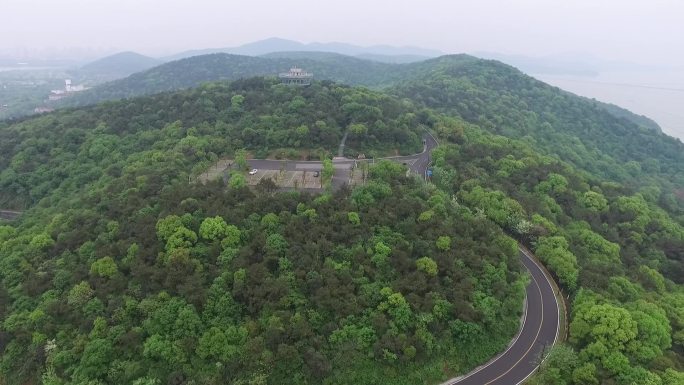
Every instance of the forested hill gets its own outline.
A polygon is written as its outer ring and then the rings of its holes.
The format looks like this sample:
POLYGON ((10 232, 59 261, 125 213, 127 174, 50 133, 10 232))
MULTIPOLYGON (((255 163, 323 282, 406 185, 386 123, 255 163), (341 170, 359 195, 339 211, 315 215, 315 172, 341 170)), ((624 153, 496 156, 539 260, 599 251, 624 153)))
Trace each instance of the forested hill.
POLYGON ((493 133, 525 141, 539 151, 566 161, 591 174, 639 188, 655 185, 662 189, 662 204, 675 212, 684 221, 682 206, 677 207, 675 195, 681 194, 684 187, 684 144, 679 140, 638 124, 639 121, 613 115, 600 104, 574 95, 548 85, 524 74, 515 68, 496 61, 482 60, 461 56, 446 56, 420 63, 420 70, 413 72, 414 77, 406 80, 390 90, 394 94, 411 99, 420 104, 450 114, 456 115, 493 133))
MULTIPOLYGON (((391 64, 328 52, 277 52, 258 57, 227 54, 213 54, 196 56, 163 64, 148 70, 134 74, 127 78, 117 80, 101 85, 61 102, 60 106, 79 106, 88 105, 103 101, 120 99, 194 87, 206 82, 244 78, 255 76, 274 76, 296 65, 314 73, 317 79, 329 80, 352 85, 363 85, 375 88, 383 88, 392 86, 400 82, 420 79, 426 74, 442 71, 444 64, 448 62, 471 67, 473 71, 466 75, 475 77, 487 75, 479 72, 481 63, 504 65, 498 62, 486 61, 467 55, 450 55, 435 59, 405 64, 391 64)), ((596 104, 618 118, 623 118, 652 129, 660 130, 654 122, 615 106, 601 103, 596 104)), ((518 71, 507 75, 519 76, 518 71)), ((573 95, 569 94, 571 99, 578 99, 573 95)))
POLYGON ((190 90, 108 103, 76 110, 65 110, 31 119, 6 127, 0 127, 0 207, 21 209, 31 207, 47 196, 70 193, 99 179, 103 170, 118 174, 131 156, 153 142, 162 141, 163 137, 183 139, 179 145, 196 170, 202 170, 219 157, 228 154, 238 148, 245 148, 262 158, 281 150, 319 159, 336 150, 344 133, 352 126, 356 128, 347 138, 347 149, 371 155, 418 153, 422 148, 421 137, 424 132, 417 119, 417 111, 410 104, 378 92, 325 82, 317 82, 310 87, 288 87, 273 79, 254 78, 227 84, 211 84, 190 90))
POLYGON ((658 132, 662 133, 662 129, 654 120, 643 115, 637 115, 619 106, 610 103, 606 103, 598 101, 595 99, 586 98, 593 103, 595 103, 613 115, 619 118, 624 118, 642 127, 658 132))
MULTIPOLYGON (((565 102, 561 93, 498 64, 467 57, 451 57, 421 64, 424 85, 408 82, 393 90, 438 107, 443 113, 382 92, 321 81, 305 88, 284 86, 274 79, 254 78, 57 112, 14 123, 0 122, 0 204, 29 207, 18 221, 0 227, 0 378, 3 384, 153 385, 158 384, 433 384, 469 370, 503 350, 518 329, 526 278, 519 263, 514 238, 531 248, 557 280, 571 304, 569 341, 554 348, 531 383, 542 385, 681 385, 684 380, 684 238, 682 200, 667 187, 677 186, 679 165, 664 162, 655 178, 640 166, 649 162, 637 158, 630 164, 627 145, 615 137, 614 155, 586 153, 618 170, 618 175, 589 172, 582 164, 557 159, 551 139, 543 139, 550 122, 589 119, 629 133, 639 129, 588 107, 586 100, 565 102), (254 155, 291 154, 298 158, 328 156, 346 130, 350 132, 348 144, 364 151, 420 152, 420 133, 429 128, 441 141, 432 154, 434 176, 427 182, 408 176, 403 166, 385 161, 371 168, 366 185, 314 197, 296 192, 282 193, 247 186, 239 169, 205 186, 192 178, 221 158, 245 148, 254 155), (635 176, 619 183, 621 166, 635 176), (529 123, 541 139, 522 134, 529 123), (555 103, 574 109, 566 115, 555 103)), ((577 137, 562 144, 578 151, 586 145, 577 137)))
POLYGON ((258 155, 283 146, 304 154, 328 155, 349 127, 364 128, 351 134, 349 145, 363 145, 373 152, 404 145, 407 152, 419 152, 424 122, 447 131, 458 128, 458 121, 416 110, 410 103, 374 91, 318 81, 308 88, 288 87, 270 79, 256 78, 53 113, 0 127, 0 205, 22 203, 30 207, 18 222, 0 226, 0 383, 9 385, 42 384, 154 385, 163 384, 399 384, 434 383, 476 366, 504 348, 518 329, 527 277, 522 273, 515 242, 490 220, 457 204, 449 195, 411 176, 397 163, 379 163, 370 170, 370 181, 360 188, 311 196, 297 192, 281 193, 247 188, 241 170, 232 170, 227 184, 222 179, 202 185, 191 180, 219 158, 244 148, 258 155))
POLYGON ((665 135, 643 118, 624 110, 576 96, 536 80, 505 64, 491 60, 483 60, 467 55, 452 55, 410 64, 390 64, 374 62, 337 54, 318 52, 286 52, 257 57, 222 54, 198 56, 169 63, 100 86, 64 101, 65 105, 88 105, 97 102, 194 87, 206 82, 234 79, 260 75, 274 76, 295 64, 315 73, 316 78, 333 80, 341 83, 386 88, 390 92, 451 114, 455 114, 492 132, 513 138, 522 138, 547 153, 574 164, 585 170, 618 181, 648 182, 653 178, 659 178, 658 184, 664 184, 666 192, 674 194, 684 185, 684 152, 681 142, 665 135))
POLYGON ((290 53, 288 54, 274 54, 269 57, 259 57, 224 54, 213 54, 198 56, 167 63, 143 72, 137 73, 125 78, 101 85, 64 101, 63 106, 81 106, 108 100, 113 100, 195 87, 203 83, 224 80, 232 80, 257 76, 274 76, 296 65, 314 73, 317 79, 334 81, 352 85, 378 86, 394 82, 401 75, 394 70, 400 66, 359 59, 333 53, 290 53))

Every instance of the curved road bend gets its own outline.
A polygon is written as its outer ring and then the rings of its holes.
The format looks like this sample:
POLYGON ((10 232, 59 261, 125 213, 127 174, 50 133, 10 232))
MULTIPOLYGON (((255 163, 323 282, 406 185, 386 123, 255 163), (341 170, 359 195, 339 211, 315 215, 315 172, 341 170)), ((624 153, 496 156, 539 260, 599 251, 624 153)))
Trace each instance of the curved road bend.
POLYGON ((545 349, 553 345, 557 338, 559 325, 559 307, 551 283, 540 267, 522 248, 520 252, 523 263, 530 273, 531 281, 526 289, 526 304, 525 311, 526 315, 521 330, 507 350, 486 364, 461 377, 450 380, 441 385, 513 385, 522 383, 536 370, 541 361, 541 357, 545 349))
POLYGON ((410 169, 410 170, 423 177, 431 161, 431 151, 439 144, 431 133, 427 132, 423 137, 424 145, 424 149, 421 153, 412 155, 388 157, 382 159, 387 159, 399 162, 406 162, 410 169))
MULTIPOLYGON (((526 290, 526 316, 518 335, 504 352, 486 364, 463 376, 449 380, 441 385, 512 385, 519 384, 529 377, 538 367, 544 349, 553 345, 557 337, 559 325, 559 307, 549 279, 527 252, 520 249, 523 263, 530 273, 531 281, 526 290)), ((410 169, 420 175, 424 174, 430 162, 431 150, 439 144, 429 132, 422 137, 425 141, 424 151, 418 154, 384 158, 399 162, 406 162, 410 169)), ((295 161, 261 160, 249 159, 250 165, 257 168, 296 170, 303 167, 307 169, 320 169, 321 161, 295 161)), ((334 164, 338 167, 353 164, 354 160, 335 159, 334 164)))

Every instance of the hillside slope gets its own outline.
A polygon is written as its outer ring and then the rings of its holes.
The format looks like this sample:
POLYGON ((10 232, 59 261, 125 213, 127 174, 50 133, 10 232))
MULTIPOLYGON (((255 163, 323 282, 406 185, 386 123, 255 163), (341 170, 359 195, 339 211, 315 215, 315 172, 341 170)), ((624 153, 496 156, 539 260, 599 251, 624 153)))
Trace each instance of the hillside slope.
MULTIPOLYGON (((384 93, 321 81, 304 88, 283 86, 273 79, 255 78, 58 112, 16 123, 0 122, 0 202, 29 207, 20 222, 0 228, 0 316, 2 320, 0 376, 7 384, 52 383, 154 384, 159 382, 225 384, 226 378, 235 383, 321 384, 436 383, 480 364, 505 347, 517 328, 525 283, 512 237, 533 249, 558 281, 571 304, 569 341, 554 348, 533 384, 681 384, 684 363, 684 243, 680 199, 667 186, 682 188, 675 176, 682 166, 669 162, 654 175, 636 166, 661 160, 648 151, 631 161, 629 143, 617 137, 594 173, 584 163, 560 160, 567 152, 554 150, 553 141, 578 150, 587 147, 577 135, 556 136, 536 114, 571 132, 591 118, 602 136, 615 129, 640 132, 639 128, 503 66, 467 57, 452 57, 424 64, 421 81, 399 85, 393 92, 413 90, 417 101, 436 104, 443 113, 384 93), (399 164, 381 163, 370 170, 371 181, 358 189, 315 197, 246 188, 239 171, 207 185, 192 183, 194 176, 243 147, 258 155, 280 146, 326 155, 353 124, 356 143, 377 150, 410 144, 409 152, 420 150, 419 132, 429 128, 442 143, 432 154, 433 174, 428 183, 409 177, 399 164), (634 176, 617 183, 623 170, 634 176), (538 137, 516 135, 527 128, 538 137), (609 165, 617 174, 603 173, 609 165)), ((644 130, 645 138, 659 138, 652 130, 644 130)))
POLYGON ((165 383, 184 384, 266 383, 283 384, 410 384, 439 381, 473 367, 503 349, 518 328, 526 278, 522 273, 515 242, 490 221, 451 202, 449 196, 408 175, 400 164, 381 163, 371 170, 371 181, 354 191, 324 192, 319 196, 250 190, 238 170, 231 171, 229 182, 188 183, 213 162, 244 147, 256 153, 284 144, 299 150, 334 148, 349 124, 366 126, 361 142, 374 149, 413 144, 412 152, 421 151, 419 112, 409 103, 368 89, 318 82, 307 88, 288 87, 267 79, 257 78, 59 112, 0 127, 0 203, 22 201, 29 208, 19 223, 0 227, 0 316, 2 320, 0 377, 5 385, 34 383, 132 385, 165 383))
POLYGON ((207 82, 245 78, 256 76, 274 76, 296 65, 314 73, 317 79, 330 80, 352 85, 378 86, 390 83, 397 79, 399 75, 390 69, 393 65, 363 60, 341 55, 325 53, 302 54, 292 53, 290 54, 274 54, 270 57, 258 57, 223 54, 213 54, 193 57, 164 64, 146 71, 134 74, 126 78, 108 83, 82 93, 64 102, 63 106, 74 106, 87 105, 103 101, 139 96, 194 87, 207 82))
POLYGON ((493 133, 526 141, 542 152, 571 163, 586 172, 629 185, 636 189, 657 186, 661 206, 673 212, 680 221, 684 223, 684 187, 684 148, 681 142, 662 133, 649 122, 629 112, 579 97, 536 80, 511 67, 496 61, 479 59, 466 55, 451 55, 412 64, 392 64, 380 63, 329 53, 290 52, 254 57, 220 54, 195 57, 163 65, 93 89, 65 102, 75 105, 144 94, 193 87, 212 80, 241 78, 254 75, 272 76, 296 64, 314 72, 317 79, 330 79, 349 84, 359 84, 387 90, 391 93, 448 114, 456 115, 493 133))
MULTIPOLYGON (((144 72, 134 74, 130 77, 99 86, 63 103, 64 106, 76 106, 92 104, 97 102, 152 94, 160 92, 195 87, 205 82, 243 78, 254 76, 274 76, 292 66, 297 65, 313 72, 317 79, 329 80, 354 85, 363 85, 371 87, 389 87, 399 82, 419 78, 425 74, 439 71, 439 64, 444 60, 455 60, 477 68, 477 63, 484 62, 469 55, 452 55, 426 61, 409 59, 412 63, 395 63, 384 62, 371 58, 354 57, 328 52, 290 52, 267 53, 259 57, 234 55, 222 53, 197 56, 168 63, 144 72)), ((625 110, 598 102, 600 107, 617 117, 624 118, 642 126, 659 130, 655 123, 625 110)), ((476 70, 467 76, 481 75, 476 70)))
POLYGON ((347 145, 359 152, 371 153, 384 150, 406 154, 420 152, 423 128, 416 124, 416 110, 399 100, 377 92, 335 84, 320 83, 304 88, 284 86, 273 80, 258 78, 226 84, 213 84, 191 90, 104 104, 73 111, 66 110, 29 120, 0 129, 0 182, 0 207, 28 208, 59 190, 71 193, 86 181, 92 182, 101 176, 93 169, 84 169, 89 163, 92 167, 99 162, 116 163, 131 154, 122 153, 123 144, 120 138, 134 133, 142 136, 178 122, 213 139, 209 142, 194 143, 194 139, 188 139, 188 157, 197 159, 196 168, 206 167, 213 158, 230 154, 237 148, 245 148, 263 156, 274 150, 283 148, 306 150, 313 157, 324 157, 336 150, 345 131, 353 124, 364 128, 363 134, 350 134, 347 145), (78 184, 64 182, 65 178, 79 180, 78 184), (87 142, 92 135, 94 143, 87 142))
POLYGON ((599 104, 548 85, 500 62, 480 60, 465 56, 447 56, 420 63, 414 66, 413 76, 399 83, 390 92, 443 112, 456 115, 491 132, 511 138, 524 140, 539 151, 566 161, 589 173, 638 188, 654 184, 659 186, 663 205, 675 211, 684 221, 684 206, 676 198, 684 186, 684 144, 679 140, 638 124, 631 119, 613 115, 599 104))
POLYGON ((604 109, 613 115, 619 118, 623 118, 627 119, 636 124, 642 127, 658 132, 662 133, 661 127, 653 120, 646 116, 640 115, 635 114, 628 110, 614 104, 601 102, 594 99, 590 99, 595 103, 599 105, 604 109))

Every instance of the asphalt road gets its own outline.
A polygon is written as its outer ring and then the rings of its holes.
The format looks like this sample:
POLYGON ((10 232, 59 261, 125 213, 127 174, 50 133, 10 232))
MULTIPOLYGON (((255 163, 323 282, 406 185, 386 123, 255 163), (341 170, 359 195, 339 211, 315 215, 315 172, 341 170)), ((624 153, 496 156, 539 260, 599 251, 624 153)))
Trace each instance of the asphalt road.
MULTIPOLYGON (((552 346, 556 340, 559 328, 559 306, 548 276, 531 256, 521 248, 522 262, 530 273, 532 279, 526 289, 525 319, 519 333, 506 350, 486 364, 463 376, 449 380, 441 385, 513 385, 520 384, 536 370, 546 349, 552 346)), ((415 173, 424 176, 431 161, 431 151, 439 144, 431 134, 426 133, 423 138, 425 143, 423 152, 408 156, 401 156, 384 158, 406 164, 415 173)), ((266 169, 284 169, 289 171, 304 170, 320 170, 321 162, 286 161, 270 160, 249 160, 250 167, 266 169)), ((346 183, 349 167, 353 166, 354 160, 335 158, 333 163, 336 170, 333 179, 333 187, 346 183)))
POLYGON ((7 210, 0 210, 0 219, 9 220, 13 220, 19 217, 22 213, 22 212, 7 210))
POLYGON ((540 363, 545 350, 553 345, 557 337, 559 328, 559 308, 550 280, 544 273, 542 269, 522 248, 520 252, 523 263, 530 273, 531 281, 526 290, 527 297, 526 302, 524 323, 518 335, 504 352, 486 364, 463 376, 447 381, 441 385, 513 385, 522 383, 535 371, 540 363))
MULTIPOLYGON (((430 152, 439 144, 431 134, 427 133, 422 137, 425 143, 423 152, 416 154, 404 156, 397 156, 380 158, 376 158, 377 160, 386 159, 401 162, 405 162, 409 165, 411 170, 423 176, 431 160, 430 152)), ((282 160, 254 159, 248 159, 249 168, 276 170, 284 169, 288 171, 295 171, 304 169, 311 170, 316 169, 320 170, 322 166, 322 161, 282 160), (319 168, 315 169, 316 164, 319 168)), ((348 167, 354 164, 357 160, 342 158, 336 158, 332 161, 336 167, 341 167, 345 165, 348 167)))
MULTIPOLYGON (((545 350, 553 345, 558 337, 560 308, 548 276, 532 257, 521 247, 520 252, 522 262, 530 273, 532 279, 526 289, 525 317, 521 330, 505 351, 482 366, 465 375, 446 381, 441 385, 514 385, 522 383, 538 368, 545 350)), ((431 134, 427 133, 424 137, 425 144, 423 152, 414 155, 383 158, 407 164, 412 171, 424 176, 431 161, 430 152, 439 144, 431 134)), ((313 171, 322 169, 321 161, 296 161, 248 159, 250 168, 293 171, 302 170, 313 171)), ((335 174, 333 184, 344 183, 348 180, 343 176, 355 162, 351 159, 334 159, 335 174)), ((16 219, 22 212, 5 210, 0 210, 0 219, 16 219)))
MULTIPOLYGON (((505 351, 484 365, 463 376, 447 381, 442 385, 509 385, 520 384, 536 371, 542 359, 545 349, 553 345, 558 337, 560 317, 560 309, 550 281, 551 277, 547 276, 543 269, 527 251, 520 248, 520 256, 522 262, 530 273, 531 279, 526 289, 525 314, 524 322, 518 334, 505 351)), ((411 170, 423 176, 431 162, 430 152, 438 145, 437 140, 429 133, 424 136, 425 148, 422 153, 410 156, 391 158, 410 165, 411 170)))
POLYGON ((406 156, 400 156, 384 158, 382 159, 388 159, 404 163, 406 163, 412 171, 424 177, 431 160, 431 152, 438 144, 437 140, 428 132, 422 137, 425 143, 423 152, 417 154, 406 156))
MULTIPOLYGON (((248 162, 250 168, 255 168, 258 170, 275 170, 296 171, 322 171, 322 161, 316 161, 282 160, 272 160, 250 159, 248 162)), ((334 172, 332 182, 333 188, 338 189, 348 182, 349 178, 350 168, 354 165, 355 161, 351 159, 341 159, 337 158, 333 160, 334 172)))
MULTIPOLYGON (((423 152, 411 155, 380 158, 376 158, 377 160, 386 159, 398 162, 405 163, 411 170, 419 175, 424 176, 431 160, 431 151, 439 144, 436 140, 430 133, 426 133, 423 137, 425 143, 423 152)), ((278 160, 256 159, 248 159, 249 168, 255 168, 259 170, 275 170, 298 171, 304 170, 313 171, 322 169, 322 162, 318 161, 278 160)), ((349 179, 349 170, 356 162, 356 160, 337 157, 333 159, 333 164, 335 171, 332 181, 333 188, 338 188, 347 183, 349 179)))

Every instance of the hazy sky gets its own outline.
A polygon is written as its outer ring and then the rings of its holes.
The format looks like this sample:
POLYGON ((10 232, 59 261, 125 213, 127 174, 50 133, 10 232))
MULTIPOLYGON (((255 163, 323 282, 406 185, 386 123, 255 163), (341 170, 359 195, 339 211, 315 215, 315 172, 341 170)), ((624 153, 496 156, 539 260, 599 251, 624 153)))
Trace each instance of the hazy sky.
POLYGON ((627 60, 646 63, 667 63, 684 64, 684 0, 429 0, 417 1, 395 0, 293 0, 289 1, 239 0, 0 0, 0 51, 8 52, 28 48, 34 52, 53 47, 91 47, 102 51, 132 50, 151 55, 168 54, 187 49, 234 46, 260 39, 276 36, 306 42, 339 41, 362 45, 382 44, 413 45, 442 50, 448 53, 490 51, 540 56, 561 53, 584 53, 607 59, 627 60))

